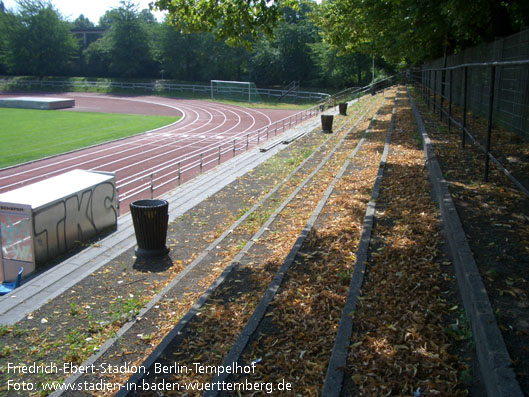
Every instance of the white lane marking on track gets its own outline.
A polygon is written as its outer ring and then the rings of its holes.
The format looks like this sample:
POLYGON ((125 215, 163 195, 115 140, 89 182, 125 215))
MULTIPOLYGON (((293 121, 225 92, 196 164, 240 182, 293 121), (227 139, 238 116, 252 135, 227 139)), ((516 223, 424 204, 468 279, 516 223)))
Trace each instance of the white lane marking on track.
MULTIPOLYGON (((190 146, 188 145, 181 146, 172 150, 169 150, 157 155, 151 157, 147 160, 132 163, 132 164, 113 170, 113 172, 117 172, 133 167, 146 161, 151 161, 156 158, 162 157, 181 149, 190 146)), ((92 169, 100 169, 109 165, 125 160, 139 156, 138 153, 134 153, 130 156, 127 156, 108 163, 102 164, 92 169)), ((228 119, 225 115, 223 122, 219 126, 215 126, 206 132, 212 131, 223 126, 227 121, 228 119)), ((148 150, 144 151, 140 154, 144 154, 154 150, 158 150, 161 146, 148 150)), ((204 110, 211 116, 210 120, 214 119, 212 113, 208 110, 204 110)), ((174 140, 172 143, 166 146, 174 146, 174 140)), ((196 140, 190 139, 193 140, 193 144, 198 142, 196 140)), ((127 180, 128 177, 120 180, 122 181, 127 180)), ((222 113, 221 111, 218 112, 222 113)))
MULTIPOLYGON (((134 143, 143 142, 149 139, 142 134, 143 138, 134 139, 130 142, 117 145, 97 151, 100 153, 107 151, 112 150, 110 154, 94 158, 91 158, 87 161, 75 163, 74 165, 69 166, 33 177, 28 178, 8 185, 3 186, 3 188, 14 186, 19 184, 51 175, 64 172, 69 169, 75 168, 109 157, 115 157, 120 154, 137 149, 134 143), (116 152, 115 149, 121 146, 127 146, 127 149, 116 152)), ((180 108, 164 104, 159 104, 165 106, 172 107, 180 111, 184 108, 195 114, 195 118, 191 123, 171 131, 179 130, 194 124, 199 120, 203 121, 196 110, 191 107, 180 104, 180 108)), ((200 127, 192 128, 190 131, 196 130, 206 125, 210 124, 213 119, 213 115, 203 103, 202 106, 196 106, 200 102, 193 102, 194 107, 199 109, 204 112, 209 116, 205 124, 203 123, 200 127)), ((17 175, 33 172, 37 169, 43 169, 55 166, 60 163, 75 161, 76 158, 69 158, 61 161, 17 173, 17 175)), ((95 170, 117 162, 123 161, 138 156, 138 153, 134 153, 133 155, 119 158, 108 163, 92 168, 95 170)), ((213 131, 216 128, 222 127, 226 122, 228 118, 224 112, 216 109, 222 116, 223 121, 221 124, 209 129, 205 132, 213 131)), ((82 95, 86 97, 89 96, 96 99, 119 99, 133 101, 133 99, 125 98, 107 98, 99 96, 82 95)), ((136 162, 129 166, 114 170, 115 172, 152 160, 152 158, 140 162, 136 162)), ((93 156, 94 152, 77 156, 77 159, 89 156, 93 156)), ((137 102, 144 102, 154 104, 158 103, 151 101, 145 101, 137 100, 137 102)), ((236 127, 240 122, 240 116, 236 115, 239 121, 232 129, 236 127)), ((148 151, 157 150, 161 147, 159 146, 148 151)), ((13 174, 6 177, 1 177, 0 179, 4 179, 8 177, 13 177, 13 174)), ((230 109, 226 109, 230 112, 235 113, 230 109)), ((145 154, 145 151, 139 154, 145 154)), ((171 145, 174 145, 174 140, 171 145)))
MULTIPOLYGON (((141 102, 149 103, 158 105, 171 107, 181 111, 184 116, 175 124, 180 123, 180 127, 171 131, 171 132, 179 130, 188 127, 193 124, 196 124, 199 119, 198 112, 188 106, 182 106, 178 107, 162 103, 151 101, 136 100, 128 98, 108 98, 100 96, 91 96, 100 99, 110 99, 114 100, 118 99, 141 102), (187 117, 187 113, 181 109, 184 108, 190 111, 196 115, 195 119, 190 123, 186 125, 182 125, 181 121, 187 117)), ((225 124, 227 119, 226 113, 230 113, 235 115, 237 120, 238 120, 237 125, 239 125, 241 121, 241 117, 234 109, 236 109, 242 113, 247 115, 252 121, 249 127, 248 127, 243 131, 231 136, 230 139, 236 138, 243 134, 253 127, 256 123, 256 118, 248 111, 242 109, 244 108, 236 107, 232 107, 228 108, 227 106, 213 103, 214 104, 209 104, 208 108, 213 108, 219 112, 222 116, 224 120, 221 126, 225 124)), ((173 160, 160 164, 155 167, 150 167, 152 168, 147 171, 150 172, 154 169, 162 170, 165 168, 164 165, 170 162, 175 162, 174 158, 173 160)), ((209 139, 207 138, 202 138, 202 141, 207 141, 211 142, 211 137, 216 137, 217 141, 225 137, 218 134, 212 134, 209 139)), ((130 146, 134 146, 134 143, 139 143, 146 139, 144 138, 125 143, 127 144, 119 145, 117 147, 125 145, 130 146)), ((63 169, 56 171, 51 172, 47 174, 37 176, 33 178, 29 178, 29 180, 33 179, 40 178, 47 175, 52 174, 59 172, 64 172, 64 167, 63 169)), ((264 116, 269 122, 269 125, 272 121, 269 116, 258 110, 251 110, 264 116)), ((203 107, 207 106, 201 103, 199 104, 203 106, 197 106, 197 101, 191 101, 192 104, 204 111, 203 107)), ((91 160, 83 163, 68 167, 65 169, 78 167, 80 165, 95 161, 96 159, 91 160)), ((210 115, 208 122, 205 124, 209 124, 209 121, 214 117, 210 111, 205 111, 210 115)), ((115 144, 113 147, 103 150, 97 152, 103 152, 107 150, 116 150, 115 144)), ((175 133, 167 133, 166 137, 167 136, 174 137, 175 133)), ((198 149, 193 152, 196 152, 199 150, 204 150, 205 148, 203 146, 198 149)), ((184 157, 188 158, 192 156, 192 153, 189 153, 184 157)), ((179 142, 173 139, 172 140, 172 145, 179 142)), ((78 157, 83 157, 88 155, 92 155, 95 153, 90 153, 78 157)), ((217 127, 216 128, 212 128, 205 132, 214 131, 217 127)), ((140 174, 142 172, 126 178, 127 179, 140 174)), ((47 166, 43 166, 38 168, 45 168, 53 165, 49 165, 47 166)), ((115 156, 117 152, 113 152, 111 156, 115 156)), ((65 159, 64 162, 73 160, 71 159, 65 159)), ((187 137, 192 137, 191 135, 183 134, 187 137)), ((125 158, 125 159, 135 157, 133 156, 129 156, 125 158)), ((15 184, 19 184, 25 181, 19 181, 15 184)), ((197 142, 193 142, 193 149, 194 147, 197 142)), ((138 163, 146 162, 148 160, 145 160, 138 163)), ((235 126, 229 129, 232 130, 236 127, 235 126)), ((207 145, 206 148, 210 147, 212 145, 207 145)), ((107 156, 103 156, 100 158, 109 157, 107 156)), ((187 147, 191 146, 189 143, 187 147)), ((89 96, 91 95, 82 95, 85 96, 89 96)), ((96 168, 102 167, 101 165, 96 168)), ((34 168, 30 171, 33 172, 34 168)), ((161 128, 167 128, 166 126, 161 128)), ((127 150, 133 150, 131 148, 127 150)), ((124 159, 120 159, 122 162, 124 159)), ((121 152, 128 151, 126 150, 121 152)), ((12 177, 13 175, 8 176, 12 177)), ((1 179, 6 177, 2 177, 1 179)))
MULTIPOLYGON (((175 159, 171 159, 153 166, 145 170, 145 169, 136 174, 135 174, 119 179, 123 186, 127 180, 142 178, 138 175, 146 175, 163 170, 175 164, 179 161, 184 161, 200 152, 200 149, 196 149, 175 159)), ((203 142, 207 143, 206 138, 197 140, 190 138, 188 144, 184 146, 180 146, 172 150, 167 151, 150 159, 168 155, 166 154, 180 151, 184 148, 188 148, 192 149, 192 145, 203 142)), ((238 120, 237 124, 230 128, 222 130, 224 132, 228 132, 238 126, 241 122, 240 116, 236 114, 238 120)), ((114 171, 115 172, 130 168, 136 165, 136 163, 122 167, 114 171)), ((219 107, 217 111, 223 113, 224 110, 235 113, 235 112, 229 109, 221 108, 219 107)), ((216 128, 205 131, 207 132, 212 131, 216 128)))
MULTIPOLYGON (((176 159, 172 159, 163 163, 157 165, 141 172, 130 176, 126 178, 121 179, 121 181, 132 179, 137 179, 150 174, 154 173, 159 172, 168 168, 180 161, 185 161, 195 156, 200 152, 206 153, 206 149, 211 150, 212 147, 216 149, 219 144, 216 143, 205 146, 201 146, 197 149, 192 152, 183 155, 176 159)), ((226 141, 226 143, 231 143, 231 139, 235 138, 239 138, 245 135, 243 134, 256 124, 256 119, 246 111, 242 112, 249 115, 253 121, 250 127, 241 132, 231 136, 229 141, 226 141)), ((267 116, 266 116, 270 122, 272 120, 267 116)), ((237 107, 238 110, 242 109, 237 107)), ((258 113, 263 113, 259 111, 258 113)))
MULTIPOLYGON (((138 102, 144 102, 172 108, 179 111, 183 115, 180 119, 173 123, 147 132, 150 133, 179 124, 189 116, 183 110, 175 106, 147 101, 135 100, 138 102)), ((16 176, 57 165, 66 162, 72 161, 73 158, 69 158, 64 160, 34 168, 6 176, 0 177, 0 180, 16 176)), ((98 151, 82 154, 74 158, 73 159, 91 156, 95 154, 111 150, 114 151, 117 147, 130 145, 131 141, 134 141, 135 137, 126 138, 127 142, 109 147, 105 147, 98 151)), ((134 101, 133 99, 125 98, 110 98, 101 96, 86 94, 76 94, 75 96, 95 98, 98 99, 123 100, 134 101)), ((137 135, 139 135, 138 142, 147 139, 142 137, 146 134, 145 132, 137 135)), ((113 142, 107 142, 100 145, 108 145, 113 142)), ((198 113, 195 112, 197 117, 198 119, 198 113)), ((114 141, 115 143, 122 140, 114 141)), ((193 124, 196 121, 192 121, 193 124)))

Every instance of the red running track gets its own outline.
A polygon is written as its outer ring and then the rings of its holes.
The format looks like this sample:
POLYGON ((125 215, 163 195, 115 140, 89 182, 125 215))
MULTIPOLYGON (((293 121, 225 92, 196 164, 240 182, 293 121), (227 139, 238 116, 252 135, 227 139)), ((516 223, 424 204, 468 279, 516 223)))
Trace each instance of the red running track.
MULTIPOLYGON (((61 111, 80 111, 181 116, 180 120, 170 125, 131 137, 0 170, 0 193, 18 188, 75 169, 115 172, 122 212, 128 209, 128 202, 141 198, 150 197, 151 182, 155 189, 155 195, 159 195, 190 179, 200 172, 200 153, 203 153, 202 172, 257 143, 282 131, 285 125, 289 127, 297 110, 253 109, 211 102, 157 97, 122 97, 97 94, 68 93, 58 95, 53 93, 46 96, 74 98, 76 102, 75 108, 61 111)), ((5 97, 14 95, 1 95, 5 97)))

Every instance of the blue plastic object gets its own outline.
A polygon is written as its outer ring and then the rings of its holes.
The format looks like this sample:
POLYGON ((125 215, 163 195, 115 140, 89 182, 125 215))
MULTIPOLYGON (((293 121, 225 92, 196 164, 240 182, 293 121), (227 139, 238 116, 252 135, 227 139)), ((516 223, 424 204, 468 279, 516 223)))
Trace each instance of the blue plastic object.
POLYGON ((12 291, 18 287, 20 286, 22 274, 23 272, 23 267, 21 267, 18 274, 15 282, 11 282, 3 283, 0 287, 0 295, 4 295, 12 291))

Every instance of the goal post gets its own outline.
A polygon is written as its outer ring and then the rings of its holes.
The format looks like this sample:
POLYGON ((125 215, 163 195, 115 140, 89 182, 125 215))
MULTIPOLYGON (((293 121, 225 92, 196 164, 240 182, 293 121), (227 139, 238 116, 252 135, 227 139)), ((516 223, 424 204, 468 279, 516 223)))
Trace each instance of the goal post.
POLYGON ((215 80, 211 80, 211 100, 232 100, 236 101, 259 102, 261 101, 256 85, 252 82, 234 81, 215 80))

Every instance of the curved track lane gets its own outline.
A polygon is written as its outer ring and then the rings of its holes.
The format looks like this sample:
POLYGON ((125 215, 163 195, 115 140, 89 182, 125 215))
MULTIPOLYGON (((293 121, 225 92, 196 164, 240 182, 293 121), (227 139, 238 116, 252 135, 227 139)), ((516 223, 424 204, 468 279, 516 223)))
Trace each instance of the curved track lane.
MULTIPOLYGON (((297 111, 287 110, 253 109, 211 102, 154 97, 122 97, 93 94, 73 93, 52 96, 66 96, 76 99, 76 107, 65 111, 79 111, 181 116, 177 122, 161 128, 126 138, 0 170, 0 193, 11 190, 76 169, 115 172, 118 187, 123 186, 120 190, 120 196, 126 196, 138 188, 138 180, 156 174, 159 179, 175 173, 176 164, 180 163, 184 167, 191 162, 190 157, 203 152, 222 151, 220 162, 232 157, 226 153, 235 141, 244 144, 245 137, 250 133, 293 115, 297 111)), ((165 191, 175 186, 179 182, 175 181, 165 187, 165 191)), ((192 176, 190 171, 187 180, 192 176)))

